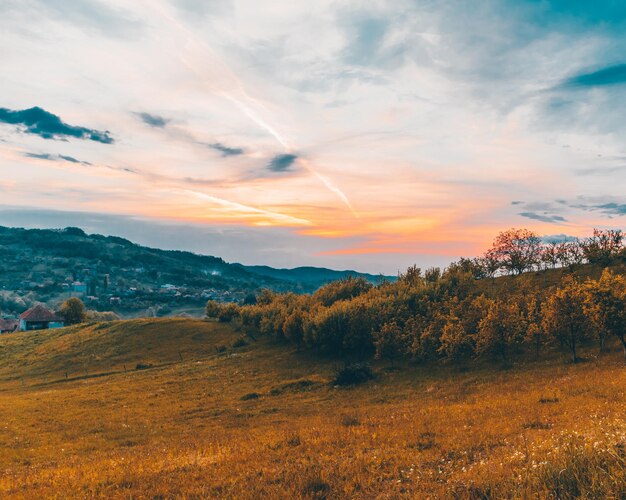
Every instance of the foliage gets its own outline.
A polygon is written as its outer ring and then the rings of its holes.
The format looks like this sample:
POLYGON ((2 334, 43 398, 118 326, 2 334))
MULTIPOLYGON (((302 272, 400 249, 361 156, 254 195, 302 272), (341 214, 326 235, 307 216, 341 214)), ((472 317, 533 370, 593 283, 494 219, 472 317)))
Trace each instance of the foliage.
POLYGON ((476 344, 476 351, 478 355, 488 354, 502 359, 505 363, 509 361, 511 348, 522 341, 524 332, 524 319, 519 307, 514 301, 493 300, 490 304, 484 317, 480 320, 476 344))
MULTIPOLYGON (((614 336, 619 339, 623 347, 625 360, 626 362, 626 281, 623 276, 619 276, 612 273, 609 269, 605 269, 600 279, 596 281, 589 281, 586 285, 587 296, 586 311, 594 323, 598 332, 603 332, 604 334, 614 336)), ((604 341, 604 336, 600 338, 604 341)))
POLYGON ((525 229, 510 229, 499 233, 493 243, 492 247, 487 253, 505 270, 516 274, 520 274, 530 269, 539 262, 541 240, 536 233, 525 229))
POLYGON ((216 319, 218 318, 221 310, 221 304, 214 300, 208 300, 205 306, 205 314, 207 318, 216 319))
POLYGON ((364 383, 374 378, 374 373, 369 365, 362 363, 354 363, 343 366, 337 373, 334 378, 334 385, 343 386, 356 385, 364 383))
POLYGON ((566 349, 573 360, 581 343, 596 339, 602 348, 608 335, 623 342, 626 357, 626 334, 624 328, 624 283, 623 266, 619 263, 622 241, 619 233, 596 231, 590 240, 542 243, 535 234, 527 230, 514 229, 500 233, 485 257, 474 259, 461 258, 443 271, 433 267, 425 272, 413 265, 393 283, 383 282, 375 287, 361 279, 352 277, 327 285, 311 295, 283 294, 265 291, 260 294, 255 305, 243 305, 238 312, 242 326, 250 331, 294 343, 299 349, 304 347, 345 359, 366 359, 371 356, 394 363, 401 358, 424 362, 439 360, 460 364, 479 358, 510 364, 515 356, 531 345, 536 358, 555 345, 566 349), (619 274, 606 272, 600 277, 592 278, 586 269, 577 267, 586 247, 605 249, 619 274), (585 276, 586 280, 573 278, 577 268, 585 276), (497 271, 515 275, 495 277, 497 271), (530 273, 530 269, 543 269, 540 274, 530 273))
POLYGON ((235 304, 231 303, 227 304, 221 306, 218 316, 218 320, 221 322, 230 322, 235 318, 239 317, 239 307, 235 304))
POLYGON ((580 283, 568 276, 562 286, 558 288, 548 297, 543 310, 543 329, 548 332, 563 345, 567 346, 571 352, 572 362, 577 362, 577 347, 589 334, 592 324, 589 316, 585 311, 585 295, 580 283))
POLYGON ((330 306, 336 302, 342 300, 347 300, 352 299, 369 291, 372 287, 371 283, 363 278, 348 276, 347 278, 333 282, 321 288, 314 293, 314 298, 324 306, 330 306))
POLYGON ((59 312, 66 325, 71 325, 81 323, 85 321, 87 317, 86 309, 82 301, 75 297, 71 297, 64 302, 61 306, 59 312))
POLYGON ((374 340, 373 340, 377 359, 387 359, 391 362, 405 354, 406 348, 406 344, 403 338, 405 333, 395 320, 390 322, 383 324, 379 331, 374 334, 374 340))
POLYGON ((116 321, 121 319, 119 315, 111 311, 104 311, 102 312, 90 310, 86 312, 86 321, 103 322, 116 321))

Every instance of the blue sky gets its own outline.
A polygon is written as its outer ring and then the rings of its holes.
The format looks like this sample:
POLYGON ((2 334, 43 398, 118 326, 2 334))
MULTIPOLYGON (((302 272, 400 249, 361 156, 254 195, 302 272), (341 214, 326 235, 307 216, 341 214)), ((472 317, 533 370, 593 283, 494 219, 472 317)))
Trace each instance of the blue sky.
POLYGON ((586 235, 595 227, 624 228, 626 175, 626 6, 623 2, 535 1, 260 2, 220 0, 143 0, 134 2, 85 0, 0 0, 0 51, 2 63, 0 112, 0 223, 36 226, 81 225, 98 232, 116 234, 156 246, 185 248, 243 262, 287 266, 310 264, 391 273, 412 264, 437 265, 482 251, 500 228, 528 226, 541 234, 586 235))

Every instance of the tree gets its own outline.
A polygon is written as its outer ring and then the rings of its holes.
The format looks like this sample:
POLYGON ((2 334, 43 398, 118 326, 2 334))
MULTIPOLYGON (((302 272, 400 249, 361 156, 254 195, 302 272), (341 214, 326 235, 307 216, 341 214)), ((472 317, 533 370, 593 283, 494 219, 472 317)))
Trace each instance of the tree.
POLYGON ((221 310, 222 309, 221 304, 214 300, 210 300, 206 302, 205 310, 205 314, 207 318, 218 318, 219 315, 221 310))
POLYGON ((81 323, 86 320, 86 312, 85 307, 82 301, 75 297, 73 297, 66 300, 61 306, 59 311, 66 325, 71 325, 81 323))
POLYGON ((424 276, 425 281, 430 283, 434 283, 438 282, 441 278, 441 269, 438 267, 431 267, 425 271, 424 276))
POLYGON ((392 322, 383 324, 379 331, 374 333, 374 337, 375 355, 377 359, 387 358, 393 367, 394 360, 406 353, 405 344, 403 338, 403 331, 394 320, 392 322))
POLYGON ((551 241, 546 245, 544 246, 541 252, 541 261, 545 266, 546 270, 549 267, 553 269, 555 268, 559 261, 559 248, 560 242, 555 241, 551 241))
POLYGON ((526 308, 526 333, 525 337, 526 341, 534 345, 535 351, 535 358, 538 359, 540 354, 540 350, 545 341, 545 334, 542 327, 541 318, 542 317, 541 310, 541 304, 537 297, 531 297, 527 303, 526 308))
POLYGON ((325 306, 330 306, 336 302, 342 300, 347 300, 352 299, 367 292, 373 287, 365 278, 349 276, 346 278, 332 282, 322 287, 314 293, 314 298, 325 306))
POLYGON ((543 309, 543 318, 542 325, 544 330, 564 345, 568 345, 574 364, 577 360, 577 347, 581 341, 587 337, 587 333, 592 326, 590 320, 585 311, 585 294, 580 284, 569 276, 564 279, 564 285, 548 297, 543 309))
POLYGON ((483 278, 493 278, 500 267, 500 262, 496 255, 494 255, 488 252, 482 257, 474 259, 477 268, 482 271, 478 277, 483 278))
POLYGON ((592 318, 597 327, 602 347, 606 335, 612 335, 620 339, 624 352, 624 358, 626 363, 626 278, 612 273, 609 269, 605 269, 599 281, 587 281, 586 288, 588 293, 586 311, 592 318))
POLYGON ((621 249, 624 236, 621 230, 604 230, 594 229, 592 236, 584 240, 582 246, 583 253, 588 262, 602 265, 606 265, 610 263, 611 259, 617 255, 621 249))
POLYGON ((275 293, 268 289, 262 289, 258 296, 256 298, 256 303, 259 305, 267 305, 271 303, 277 295, 275 293))
POLYGON ((509 363, 510 349, 521 340, 523 331, 524 322, 519 307, 515 301, 509 300, 495 300, 490 305, 485 316, 479 323, 476 341, 476 351, 478 355, 490 354, 492 356, 501 358, 503 362, 509 363))
POLYGON ((520 274, 533 268, 533 266, 540 261, 541 240, 534 232, 524 229, 516 229, 514 228, 500 233, 494 241, 492 247, 486 254, 487 258, 494 259, 500 263, 500 267, 513 274, 520 274))
POLYGON ((65 234, 75 236, 85 237, 87 236, 85 232, 81 229, 77 227, 66 227, 63 231, 65 234))
POLYGON ((422 270, 418 266, 415 265, 408 267, 405 273, 399 273, 398 278, 398 282, 403 282, 410 285, 415 285, 421 283, 422 279, 422 270))
POLYGON ((230 303, 225 305, 221 306, 218 316, 218 321, 224 323, 229 322, 239 316, 239 308, 235 303, 230 303))
POLYGON ((296 343, 299 350, 304 336, 304 316, 302 310, 296 309, 288 316, 283 325, 283 333, 285 338, 296 343))
POLYGON ((445 323, 442 329, 440 340, 440 345, 438 352, 443 354, 450 360, 454 362, 461 362, 466 360, 471 357, 473 350, 472 340, 465 330, 462 323, 454 313, 450 313, 445 319, 445 323))

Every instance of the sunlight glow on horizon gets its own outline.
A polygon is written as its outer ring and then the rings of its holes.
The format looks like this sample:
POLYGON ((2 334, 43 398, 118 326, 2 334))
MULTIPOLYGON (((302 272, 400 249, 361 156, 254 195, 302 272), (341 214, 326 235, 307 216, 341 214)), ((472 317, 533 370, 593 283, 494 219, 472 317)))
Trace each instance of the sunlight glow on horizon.
POLYGON ((0 203, 5 206, 131 216, 213 227, 268 228, 267 241, 249 249, 250 259, 276 251, 288 258, 300 254, 302 265, 313 257, 349 267, 350 257, 363 256, 358 265, 379 267, 381 262, 439 261, 474 255, 486 248, 498 231, 511 227, 525 227, 543 235, 587 236, 593 227, 620 228, 624 225, 626 181, 623 113, 626 79, 604 85, 593 72, 620 62, 626 46, 621 19, 609 16, 601 23, 581 9, 573 14, 523 1, 513 14, 506 0, 450 9, 447 1, 430 5, 347 2, 341 7, 326 1, 314 5, 228 0, 210 5, 190 0, 85 2, 80 16, 66 0, 51 5, 39 0, 8 3, 0 19, 0 49, 6 56, 1 107, 15 112, 38 106, 70 126, 110 133, 110 142, 74 135, 42 134, 23 125, 0 121, 0 203), (275 249, 269 229, 284 230, 291 235, 290 243, 275 249), (541 15, 550 23, 532 23, 541 15))

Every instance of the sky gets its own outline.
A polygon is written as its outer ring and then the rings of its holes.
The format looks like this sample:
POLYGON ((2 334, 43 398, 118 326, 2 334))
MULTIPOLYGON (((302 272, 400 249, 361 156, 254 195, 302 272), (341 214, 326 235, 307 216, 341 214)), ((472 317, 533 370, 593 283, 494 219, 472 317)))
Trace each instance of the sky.
POLYGON ((0 225, 31 227, 79 226, 91 232, 119 235, 140 243, 220 256, 228 261, 284 267, 311 265, 393 274, 413 264, 426 267, 482 253, 500 230, 523 226, 543 235, 586 236, 595 228, 624 228, 626 199, 626 3, 620 1, 535 0, 417 1, 135 0, 0 0, 0 225))

